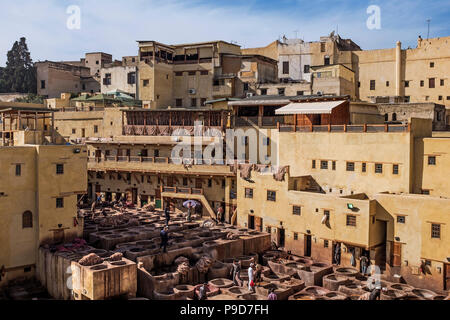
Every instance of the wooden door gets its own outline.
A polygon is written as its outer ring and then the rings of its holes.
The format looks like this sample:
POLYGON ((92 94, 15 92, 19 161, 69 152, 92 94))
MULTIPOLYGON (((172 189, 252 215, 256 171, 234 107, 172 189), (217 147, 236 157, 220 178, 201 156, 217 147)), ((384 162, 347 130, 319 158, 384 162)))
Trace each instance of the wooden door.
POLYGON ((450 290, 450 264, 446 263, 448 264, 444 264, 444 290, 450 290))
POLYGON ((259 217, 255 217, 255 229, 261 232, 262 232, 263 222, 263 218, 259 217))
POLYGON ((401 246, 402 244, 398 242, 393 242, 392 257, 392 266, 397 267, 401 266, 401 246))
POLYGON ((138 192, 137 188, 132 188, 132 202, 133 204, 137 204, 137 198, 138 192))
POLYGON ((202 187, 202 179, 195 179, 195 188, 201 189, 202 187))

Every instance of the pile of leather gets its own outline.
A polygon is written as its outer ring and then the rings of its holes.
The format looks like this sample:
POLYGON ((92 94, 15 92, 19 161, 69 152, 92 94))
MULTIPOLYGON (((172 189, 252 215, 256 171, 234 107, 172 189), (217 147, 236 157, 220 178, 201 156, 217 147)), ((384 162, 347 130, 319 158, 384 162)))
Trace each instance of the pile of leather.
POLYGON ((82 257, 78 262, 80 265, 85 266, 92 266, 98 264, 103 263, 103 259, 96 254, 95 253, 91 253, 87 255, 82 257))
POLYGON ((211 266, 212 266, 213 260, 210 258, 206 256, 204 256, 198 260, 196 264, 196 266, 197 270, 201 273, 207 273, 211 266))
POLYGON ((230 240, 234 240, 239 238, 239 235, 235 233, 231 232, 230 232, 226 235, 226 239, 230 240))
POLYGON ((109 257, 109 261, 121 261, 123 257, 123 254, 121 252, 117 252, 113 254, 109 257))

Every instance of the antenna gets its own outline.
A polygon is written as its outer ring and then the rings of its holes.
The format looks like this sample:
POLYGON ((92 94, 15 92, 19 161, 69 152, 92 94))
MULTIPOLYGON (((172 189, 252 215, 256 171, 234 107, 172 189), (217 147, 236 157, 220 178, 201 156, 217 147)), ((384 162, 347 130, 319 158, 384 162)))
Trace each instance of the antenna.
POLYGON ((432 19, 427 19, 426 21, 428 26, 427 29, 427 41, 429 38, 430 24, 431 20, 432 19))
POLYGON ((296 40, 298 36, 298 34, 299 31, 298 30, 294 30, 295 38, 296 40))

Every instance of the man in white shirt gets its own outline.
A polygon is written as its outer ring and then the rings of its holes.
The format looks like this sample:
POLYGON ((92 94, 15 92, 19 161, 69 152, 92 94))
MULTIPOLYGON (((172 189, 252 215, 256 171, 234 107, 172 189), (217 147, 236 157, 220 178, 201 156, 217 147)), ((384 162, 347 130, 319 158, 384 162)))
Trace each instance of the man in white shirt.
POLYGON ((254 292, 254 286, 251 286, 252 281, 254 285, 254 263, 251 263, 249 268, 248 269, 248 287, 249 291, 254 292))

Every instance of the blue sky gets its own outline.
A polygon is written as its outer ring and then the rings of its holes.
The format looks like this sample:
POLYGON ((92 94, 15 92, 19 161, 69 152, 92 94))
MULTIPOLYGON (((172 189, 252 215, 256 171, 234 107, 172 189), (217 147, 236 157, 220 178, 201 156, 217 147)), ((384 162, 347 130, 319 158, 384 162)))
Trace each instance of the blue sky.
POLYGON ((125 55, 133 55, 137 53, 136 40, 156 40, 168 44, 215 40, 235 41, 243 47, 263 46, 285 35, 289 38, 294 38, 297 30, 298 37, 308 41, 318 40, 320 36, 327 35, 337 28, 342 38, 351 38, 364 49, 392 48, 397 40, 401 40, 403 48, 415 47, 418 34, 425 38, 427 31, 427 19, 431 18, 430 37, 450 36, 450 0, 425 1, 421 0, 281 0, 220 0, 73 0, 0 0, 2 9, 0 13, 0 26, 2 33, 0 40, 0 67, 5 64, 6 54, 14 42, 22 36, 26 37, 34 61, 43 60, 77 60, 83 56, 85 52, 102 51, 111 53, 116 60, 125 55), (369 15, 365 12, 369 5, 378 5, 381 10, 381 30, 370 30, 365 26, 369 15), (66 11, 69 5, 78 5, 81 11, 81 30, 70 30, 65 26, 69 15, 66 11))

